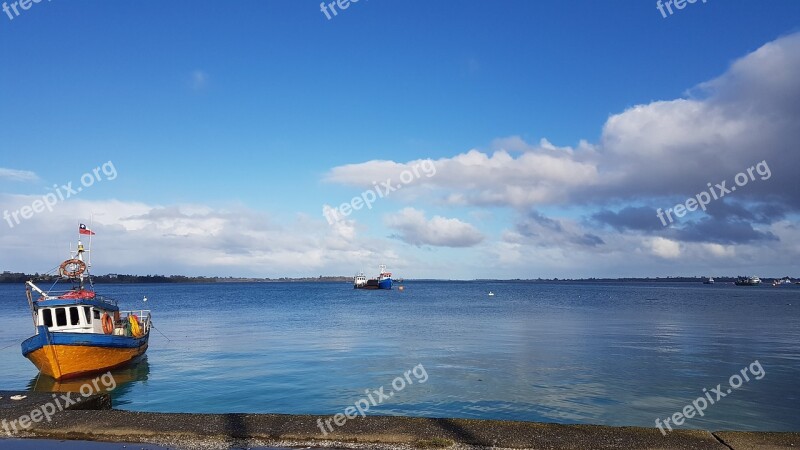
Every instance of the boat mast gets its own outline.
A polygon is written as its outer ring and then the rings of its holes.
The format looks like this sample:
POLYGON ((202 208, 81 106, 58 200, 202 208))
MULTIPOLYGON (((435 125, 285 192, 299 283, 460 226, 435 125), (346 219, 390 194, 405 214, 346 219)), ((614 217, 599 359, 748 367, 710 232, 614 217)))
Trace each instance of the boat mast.
POLYGON ((89 237, 89 241, 88 252, 89 254, 86 262, 87 266, 87 272, 91 265, 91 245, 93 233, 91 231, 93 228, 93 212, 90 216, 89 237))
POLYGON ((90 272, 91 264, 91 247, 93 232, 91 231, 93 228, 93 212, 90 216, 89 237, 89 243, 87 253, 88 251, 86 262, 86 271, 82 274, 81 281, 81 289, 84 289, 83 282, 83 276, 85 275, 91 284, 90 272))
MULTIPOLYGON (((78 243, 76 259, 80 261, 85 263, 83 255, 85 251, 83 245, 79 237, 78 243)), ((82 291, 84 288, 84 278, 86 275, 86 271, 79 274, 79 287, 82 291)), ((87 268, 88 271, 88 265, 87 268)))

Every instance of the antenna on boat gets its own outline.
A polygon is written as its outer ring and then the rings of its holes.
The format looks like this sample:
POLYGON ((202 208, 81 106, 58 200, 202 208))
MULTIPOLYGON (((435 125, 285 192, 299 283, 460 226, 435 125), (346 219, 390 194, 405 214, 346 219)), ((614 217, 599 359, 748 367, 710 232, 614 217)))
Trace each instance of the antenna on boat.
POLYGON ((89 240, 88 251, 87 264, 87 268, 86 272, 88 279, 90 285, 93 290, 93 285, 91 275, 91 255, 92 237, 95 233, 91 231, 93 228, 93 211, 90 215, 89 240))
POLYGON ((90 224, 89 231, 90 229, 89 237, 89 241, 88 250, 89 254, 87 260, 87 270, 91 268, 91 249, 92 237, 94 233, 90 231, 93 229, 93 213, 91 213, 90 218, 90 224))
MULTIPOLYGON (((77 251, 76 258, 85 264, 83 255, 84 251, 84 247, 80 238, 79 238, 77 246, 77 251)), ((80 289, 84 289, 84 281, 85 271, 78 275, 80 289)))

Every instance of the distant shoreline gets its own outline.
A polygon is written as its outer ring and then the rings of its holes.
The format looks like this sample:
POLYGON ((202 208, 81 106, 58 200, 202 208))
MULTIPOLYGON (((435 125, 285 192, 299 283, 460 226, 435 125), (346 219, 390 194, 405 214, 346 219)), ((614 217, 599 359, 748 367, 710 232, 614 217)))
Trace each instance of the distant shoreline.
MULTIPOLYGON (((249 277, 193 277, 178 275, 139 275, 106 274, 91 277, 94 284, 152 284, 189 283, 288 283, 311 282, 353 282, 353 276, 337 276, 261 278, 249 277)), ((539 278, 531 279, 474 279, 468 280, 446 279, 413 279, 409 278, 401 281, 422 282, 508 282, 531 283, 563 283, 567 282, 590 283, 649 282, 653 283, 662 282, 701 283, 708 278, 704 276, 692 277, 641 277, 560 279, 556 278, 548 279, 539 278)), ((57 277, 53 275, 14 273, 6 271, 0 274, 0 284, 24 284, 27 280, 55 281, 57 277)), ((736 280, 736 276, 713 277, 718 284, 732 283, 736 280)), ((764 285, 785 277, 762 278, 764 285)))

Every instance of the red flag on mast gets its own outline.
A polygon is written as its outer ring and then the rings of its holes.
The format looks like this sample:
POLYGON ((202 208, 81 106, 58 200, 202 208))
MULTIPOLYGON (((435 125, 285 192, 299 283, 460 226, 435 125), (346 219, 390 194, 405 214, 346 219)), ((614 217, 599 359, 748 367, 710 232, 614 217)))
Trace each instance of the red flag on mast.
POLYGON ((85 224, 80 224, 79 229, 79 234, 84 235, 95 235, 95 233, 88 229, 85 224))

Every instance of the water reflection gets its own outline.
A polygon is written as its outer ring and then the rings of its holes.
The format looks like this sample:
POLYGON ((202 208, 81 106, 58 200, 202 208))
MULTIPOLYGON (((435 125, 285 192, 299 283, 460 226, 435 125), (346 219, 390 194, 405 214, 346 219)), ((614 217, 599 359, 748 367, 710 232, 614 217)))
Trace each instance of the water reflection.
POLYGON ((111 371, 116 386, 112 383, 105 384, 101 380, 94 384, 94 380, 102 376, 105 372, 95 374, 91 376, 62 380, 57 380, 41 373, 29 381, 27 389, 31 391, 42 392, 80 392, 81 387, 88 384, 94 392, 97 387, 97 393, 109 393, 115 401, 115 407, 129 403, 129 401, 116 401, 121 398, 129 398, 127 394, 133 389, 135 385, 148 379, 150 372, 150 366, 146 354, 125 366, 111 371))
MULTIPOLYGON (((422 282, 406 284, 406 291, 358 292, 339 283, 222 283, 215 285, 147 285, 148 295, 163 334, 152 334, 148 356, 153 372, 146 366, 131 366, 113 373, 120 386, 112 392, 114 408, 135 411, 197 413, 249 413, 336 414, 363 396, 366 389, 386 385, 408 368, 423 363, 431 379, 424 384, 415 384, 369 414, 499 419, 653 427, 654 419, 679 411, 688 403, 758 358, 767 373, 765 380, 752 381, 686 424, 684 428, 789 431, 800 429, 797 407, 800 361, 796 337, 800 334, 800 308, 795 307, 800 289, 743 289, 732 286, 691 286, 686 283, 610 283, 422 282), (242 317, 254 318, 251 326, 242 326, 242 317), (498 294, 490 302, 485 295, 490 290, 498 294)), ((36 371, 16 348, 0 348, 0 378, 12 389, 21 390, 36 371)), ((0 313, 18 318, 0 329, 0 338, 9 339, 30 334, 26 305, 0 302, 0 313)), ((28 383, 33 390, 79 389, 83 380, 60 383, 40 377, 28 383)), ((123 301, 139 301, 139 286, 107 285, 108 293, 123 301)), ((13 287, 0 285, 0 299, 17 294, 13 287)))

